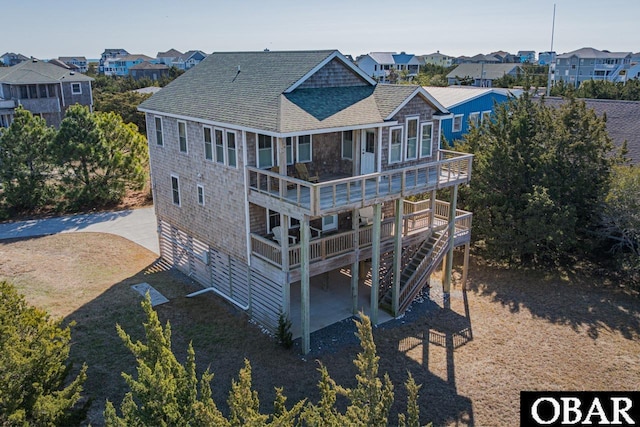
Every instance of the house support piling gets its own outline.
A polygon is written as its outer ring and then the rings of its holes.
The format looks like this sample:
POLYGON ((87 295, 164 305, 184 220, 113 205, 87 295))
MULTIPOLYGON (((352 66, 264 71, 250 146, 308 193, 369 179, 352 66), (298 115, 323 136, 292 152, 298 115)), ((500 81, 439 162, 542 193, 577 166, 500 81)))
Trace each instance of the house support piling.
POLYGON ((304 215, 300 225, 300 257, 301 279, 301 299, 302 351, 304 355, 310 353, 310 297, 309 258, 309 243, 310 239, 309 216, 304 215))
POLYGON ((380 276, 379 278, 380 258, 381 234, 381 203, 374 204, 374 214, 372 230, 372 272, 371 295, 371 321, 373 325, 377 325, 378 321, 379 289, 380 276))
POLYGON ((458 185, 454 185, 451 190, 451 197, 449 215, 449 228, 448 232, 449 236, 449 249, 447 254, 443 282, 443 291, 446 298, 451 290, 453 259, 455 236, 455 216, 457 208, 457 203, 458 185))
POLYGON ((394 317, 399 315, 399 303, 400 283, 402 256, 402 247, 403 213, 404 201, 403 197, 396 200, 395 211, 395 222, 394 226, 395 236, 394 243, 393 266, 392 298, 392 314, 394 317))

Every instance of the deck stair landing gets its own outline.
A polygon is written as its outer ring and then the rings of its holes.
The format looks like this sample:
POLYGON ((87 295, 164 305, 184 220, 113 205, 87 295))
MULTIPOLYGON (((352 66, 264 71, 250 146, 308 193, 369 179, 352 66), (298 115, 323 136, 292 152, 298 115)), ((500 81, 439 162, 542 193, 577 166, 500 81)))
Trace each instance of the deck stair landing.
MULTIPOLYGON (((433 232, 423 243, 403 269, 400 276, 400 284, 398 313, 392 313, 397 316, 405 311, 414 299, 428 282, 428 278, 437 266, 442 260, 449 248, 448 229, 433 232)), ((390 288, 385 293, 380 300, 380 307, 390 312, 392 312, 392 293, 390 288)))

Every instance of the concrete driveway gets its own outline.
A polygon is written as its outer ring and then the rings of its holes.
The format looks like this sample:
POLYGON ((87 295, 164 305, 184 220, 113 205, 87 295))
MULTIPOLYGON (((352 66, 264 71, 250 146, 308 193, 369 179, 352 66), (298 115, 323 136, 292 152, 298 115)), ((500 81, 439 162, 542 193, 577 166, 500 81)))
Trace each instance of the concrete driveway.
POLYGON ((119 235, 152 251, 159 255, 159 248, 156 217, 153 207, 139 209, 74 215, 43 219, 0 223, 0 240, 5 239, 31 237, 70 232, 99 232, 119 235))

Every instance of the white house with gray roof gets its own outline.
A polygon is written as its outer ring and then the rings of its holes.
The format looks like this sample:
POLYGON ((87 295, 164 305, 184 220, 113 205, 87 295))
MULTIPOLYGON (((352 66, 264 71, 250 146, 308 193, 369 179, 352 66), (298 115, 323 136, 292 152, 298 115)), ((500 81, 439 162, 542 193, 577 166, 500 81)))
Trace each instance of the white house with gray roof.
POLYGON ((490 63, 465 63, 458 66, 446 75, 447 80, 449 85, 454 85, 467 84, 479 87, 493 87, 493 80, 509 75, 515 77, 522 72, 521 66, 511 63, 502 64, 498 63, 488 64, 490 63))
POLYGON ((381 82, 389 82, 391 73, 396 73, 395 79, 399 79, 403 72, 408 79, 416 76, 419 72, 421 62, 420 58, 412 54, 406 54, 404 51, 399 54, 395 52, 371 52, 356 59, 356 64, 368 75, 381 82))
POLYGON ((46 120, 48 125, 58 127, 68 107, 77 103, 92 108, 93 104, 91 84, 92 78, 59 66, 35 59, 31 59, 13 66, 0 68, 0 122, 3 126, 7 126, 11 123, 14 110, 19 104, 34 114, 39 115, 46 120))
POLYGON ((301 351, 310 352, 311 332, 364 310, 375 323, 403 313, 427 283, 431 273, 447 258, 444 291, 450 290, 453 247, 469 244, 471 215, 456 208, 458 186, 470 182, 472 156, 440 149, 440 123, 450 113, 420 86, 379 84, 336 50, 275 52, 271 51, 214 53, 141 104, 138 109, 146 114, 154 204, 158 220, 161 257, 202 285, 191 296, 210 291, 246 312, 253 320, 272 332, 276 330, 280 312, 292 320, 294 337, 301 337, 301 351), (435 199, 437 189, 449 189, 452 203, 435 199), (425 195, 421 202, 411 202, 408 197, 425 195))

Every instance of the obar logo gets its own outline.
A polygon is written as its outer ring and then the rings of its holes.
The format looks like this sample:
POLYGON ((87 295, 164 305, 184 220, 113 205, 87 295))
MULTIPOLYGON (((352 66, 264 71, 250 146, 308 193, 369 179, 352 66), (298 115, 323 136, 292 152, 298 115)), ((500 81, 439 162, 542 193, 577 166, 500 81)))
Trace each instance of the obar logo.
POLYGON ((640 420, 640 392, 520 392, 520 426, 636 426, 640 420))

